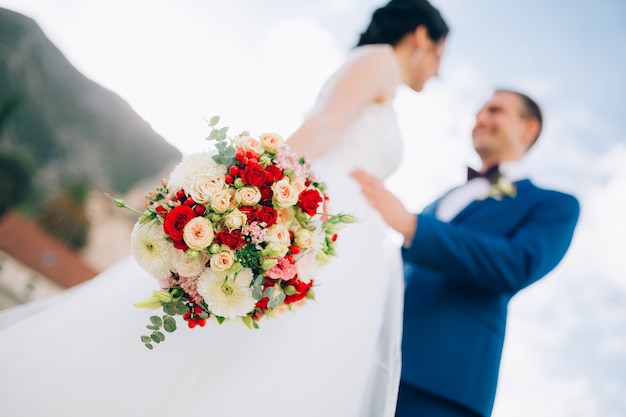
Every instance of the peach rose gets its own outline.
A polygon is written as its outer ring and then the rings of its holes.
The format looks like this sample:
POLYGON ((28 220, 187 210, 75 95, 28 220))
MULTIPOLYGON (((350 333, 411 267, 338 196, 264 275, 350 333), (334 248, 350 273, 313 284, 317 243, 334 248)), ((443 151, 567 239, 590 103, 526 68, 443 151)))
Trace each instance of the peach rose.
POLYGON ((272 185, 274 203, 278 206, 284 208, 293 206, 297 203, 299 194, 297 188, 290 184, 289 179, 286 177, 272 185))
POLYGON ((233 265, 235 260, 234 252, 228 249, 225 249, 218 253, 213 255, 210 259, 210 267, 214 272, 219 273, 224 273, 228 272, 233 265))
POLYGON ((279 135, 275 133, 264 133, 260 135, 260 139, 262 146, 265 150, 269 152, 276 153, 280 147, 284 143, 284 139, 279 135))
POLYGON ((261 198, 261 194, 259 190, 255 187, 243 187, 238 189, 235 195, 235 200, 238 204, 252 206, 258 203, 261 198))
POLYGON ((210 221, 203 217, 194 217, 184 226, 183 233, 183 239, 189 248, 199 251, 209 246, 212 242, 214 238, 214 233, 212 225, 210 221))

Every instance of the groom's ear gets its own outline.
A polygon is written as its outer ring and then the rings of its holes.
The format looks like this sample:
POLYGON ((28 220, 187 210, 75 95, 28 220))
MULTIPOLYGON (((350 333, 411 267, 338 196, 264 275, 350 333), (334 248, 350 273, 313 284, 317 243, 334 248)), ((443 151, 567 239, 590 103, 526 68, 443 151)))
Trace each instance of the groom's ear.
POLYGON ((525 117, 523 120, 524 124, 522 132, 522 139, 524 143, 526 151, 533 145, 536 140, 539 133, 540 127, 539 121, 533 117, 525 117))

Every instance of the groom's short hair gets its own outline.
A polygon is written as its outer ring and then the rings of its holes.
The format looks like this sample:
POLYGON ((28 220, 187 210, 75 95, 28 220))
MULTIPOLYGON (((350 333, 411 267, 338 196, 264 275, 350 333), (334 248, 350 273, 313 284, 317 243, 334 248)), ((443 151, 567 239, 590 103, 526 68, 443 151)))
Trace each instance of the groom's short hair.
POLYGON ((495 91, 496 93, 500 92, 509 93, 513 94, 520 98, 522 102, 522 111, 521 118, 531 118, 535 119, 538 123, 538 129, 537 133, 535 137, 529 146, 529 149, 535 144, 541 133, 543 125, 543 117, 541 109, 537 102, 525 94, 515 90, 507 89, 502 88, 495 91))

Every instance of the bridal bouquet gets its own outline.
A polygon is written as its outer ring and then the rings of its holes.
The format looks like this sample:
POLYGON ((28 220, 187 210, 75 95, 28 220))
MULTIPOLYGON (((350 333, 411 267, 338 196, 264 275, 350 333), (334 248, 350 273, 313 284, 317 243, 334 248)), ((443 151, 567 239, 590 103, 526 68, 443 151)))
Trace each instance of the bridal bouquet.
POLYGON ((334 246, 338 231, 344 224, 356 221, 351 215, 329 213, 325 186, 318 179, 308 163, 294 154, 279 135, 266 133, 256 137, 244 132, 232 138, 227 136, 227 128, 216 129, 220 117, 214 117, 208 122, 212 132, 207 139, 214 142, 215 150, 185 156, 170 174, 169 180, 164 180, 146 196, 145 210, 141 212, 128 207, 123 200, 113 199, 118 206, 133 210, 140 215, 131 235, 131 251, 138 264, 158 280, 160 287, 147 300, 137 303, 136 307, 163 308, 164 315, 151 317, 147 328, 153 332, 140 338, 149 349, 165 339, 164 332, 176 331, 176 316, 181 315, 190 328, 206 326, 207 321, 240 321, 251 328, 258 328, 257 322, 264 316, 275 316, 314 297, 313 289, 315 272, 335 255, 334 246))

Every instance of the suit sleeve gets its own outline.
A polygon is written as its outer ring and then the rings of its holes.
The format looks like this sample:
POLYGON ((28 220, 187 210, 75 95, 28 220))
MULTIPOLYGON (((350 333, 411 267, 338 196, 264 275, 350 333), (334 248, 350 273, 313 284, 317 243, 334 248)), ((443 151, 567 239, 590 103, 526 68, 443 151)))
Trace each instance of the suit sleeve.
POLYGON ((578 202, 573 196, 554 192, 549 197, 534 202, 527 215, 512 235, 504 237, 485 234, 462 225, 443 222, 430 215, 418 215, 418 226, 410 247, 402 249, 404 260, 426 268, 436 270, 450 278, 487 291, 514 293, 536 281, 554 269, 562 259, 570 245, 580 210, 578 202))

